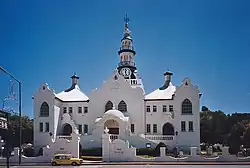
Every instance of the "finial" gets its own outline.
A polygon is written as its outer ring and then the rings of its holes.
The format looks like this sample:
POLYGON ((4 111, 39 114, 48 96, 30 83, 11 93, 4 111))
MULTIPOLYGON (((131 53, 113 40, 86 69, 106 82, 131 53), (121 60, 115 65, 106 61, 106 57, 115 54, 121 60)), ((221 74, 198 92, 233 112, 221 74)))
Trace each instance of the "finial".
POLYGON ((130 20, 128 16, 127 17, 127 13, 124 18, 125 24, 129 24, 128 23, 130 20))
POLYGON ((112 109, 115 110, 115 105, 114 103, 112 109))

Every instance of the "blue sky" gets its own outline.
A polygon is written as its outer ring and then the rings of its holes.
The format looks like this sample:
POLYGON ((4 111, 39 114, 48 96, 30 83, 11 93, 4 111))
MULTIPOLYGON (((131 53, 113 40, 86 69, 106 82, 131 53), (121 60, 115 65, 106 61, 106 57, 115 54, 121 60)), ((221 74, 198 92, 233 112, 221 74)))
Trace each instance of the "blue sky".
MULTIPOLYGON (((198 85, 202 94, 201 105, 205 105, 214 110, 221 110, 227 113, 238 112, 250 112, 250 65, 250 50, 250 1, 245 0, 154 0, 150 1, 142 0, 111 0, 107 1, 99 0, 84 1, 80 0, 69 1, 63 0, 32 0, 14 1, 2 0, 0 4, 0 64, 22 81, 23 107, 24 114, 32 116, 33 110, 32 96, 45 80, 57 93, 70 86, 71 82, 70 77, 75 71, 80 77, 80 86, 87 95, 92 89, 100 87, 102 83, 112 72, 117 65, 119 60, 117 52, 119 48, 124 24, 123 17, 127 13, 130 18, 129 26, 132 32, 135 48, 137 52, 135 59, 139 73, 142 77, 147 94, 160 86, 164 83, 163 73, 169 68, 174 74, 173 83, 178 86, 183 78, 187 76, 191 78, 194 84, 198 85)), ((8 77, 0 72, 0 80, 1 84, 0 93, 1 102, 8 93, 8 77)), ((9 106, 17 107, 16 102, 7 102, 9 106)))

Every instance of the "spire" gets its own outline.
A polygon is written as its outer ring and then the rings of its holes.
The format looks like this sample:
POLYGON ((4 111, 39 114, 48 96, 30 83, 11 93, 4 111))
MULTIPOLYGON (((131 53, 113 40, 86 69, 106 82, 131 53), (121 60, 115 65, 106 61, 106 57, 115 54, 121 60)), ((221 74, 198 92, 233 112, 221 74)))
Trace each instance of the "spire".
POLYGON ((124 28, 123 39, 121 40, 128 39, 132 40, 131 33, 131 32, 128 27, 128 23, 130 20, 128 16, 127 17, 127 13, 125 17, 124 16, 124 21, 125 23, 124 28))

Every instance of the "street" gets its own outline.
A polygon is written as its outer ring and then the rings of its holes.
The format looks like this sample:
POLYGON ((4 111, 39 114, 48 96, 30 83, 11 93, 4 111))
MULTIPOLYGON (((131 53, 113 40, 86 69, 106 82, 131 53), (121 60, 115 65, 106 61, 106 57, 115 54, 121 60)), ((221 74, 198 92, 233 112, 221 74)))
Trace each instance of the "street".
MULTIPOLYGON (((11 166, 11 168, 44 168, 42 167, 51 168, 57 167, 60 168, 74 168, 72 167, 81 168, 117 168, 115 167, 124 168, 134 167, 141 168, 162 168, 166 167, 171 168, 207 168, 249 168, 249 165, 85 165, 81 166, 11 166)), ((6 166, 0 166, 0 168, 6 168, 6 166)))

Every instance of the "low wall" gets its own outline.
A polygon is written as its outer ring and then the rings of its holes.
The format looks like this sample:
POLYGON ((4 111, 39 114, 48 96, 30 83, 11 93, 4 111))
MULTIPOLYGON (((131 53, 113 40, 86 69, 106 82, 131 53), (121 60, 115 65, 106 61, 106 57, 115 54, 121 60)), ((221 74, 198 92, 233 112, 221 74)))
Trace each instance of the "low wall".
POLYGON ((228 151, 228 147, 223 147, 221 156, 214 156, 206 157, 199 155, 197 155, 197 151, 198 151, 197 147, 191 147, 190 152, 191 154, 187 156, 178 158, 173 157, 164 155, 166 150, 165 147, 161 147, 160 150, 160 157, 144 158, 136 155, 136 148, 131 147, 131 146, 128 141, 124 141, 120 139, 116 139, 112 141, 109 134, 103 134, 102 139, 103 157, 103 161, 108 162, 122 162, 126 161, 131 162, 250 162, 250 157, 241 158, 237 157, 234 155, 230 155, 228 151))

